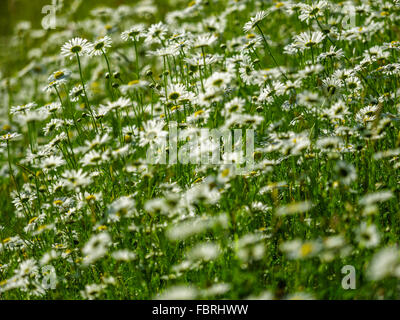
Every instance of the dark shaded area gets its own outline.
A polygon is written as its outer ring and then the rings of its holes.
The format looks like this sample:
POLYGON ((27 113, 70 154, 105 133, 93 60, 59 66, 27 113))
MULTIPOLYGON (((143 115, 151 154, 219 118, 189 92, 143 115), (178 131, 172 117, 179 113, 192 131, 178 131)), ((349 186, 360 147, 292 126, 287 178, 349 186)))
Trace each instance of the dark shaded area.
POLYGON ((41 12, 43 6, 51 3, 51 0, 0 0, 0 35, 5 36, 9 35, 18 21, 25 20, 31 21, 33 27, 40 27, 40 22, 43 16, 41 12))
MULTIPOLYGON (((22 67, 26 65, 26 63, 21 61, 21 52, 15 52, 16 48, 10 47, 10 37, 14 35, 14 30, 18 23, 22 21, 30 21, 32 29, 42 29, 41 21, 46 15, 42 13, 42 9, 44 6, 52 4, 54 0, 0 0, 0 72, 3 72, 3 75, 10 76, 13 67, 18 66, 22 67)), ((136 0, 84 0, 79 7, 79 9, 74 16, 77 20, 87 16, 92 9, 101 6, 116 7, 122 4, 131 4, 137 2, 136 0)), ((63 0, 64 8, 70 7, 74 0, 63 0)))

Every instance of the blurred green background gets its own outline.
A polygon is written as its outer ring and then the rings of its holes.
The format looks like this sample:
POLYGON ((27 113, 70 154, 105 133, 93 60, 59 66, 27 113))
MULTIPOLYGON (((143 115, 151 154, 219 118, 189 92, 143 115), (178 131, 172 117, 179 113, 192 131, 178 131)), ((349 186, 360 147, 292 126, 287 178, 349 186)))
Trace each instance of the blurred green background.
MULTIPOLYGON (((15 71, 27 65, 26 52, 21 52, 21 48, 15 48, 15 42, 10 41, 10 37, 15 35, 14 31, 17 24, 22 21, 29 21, 33 30, 38 30, 42 29, 41 21, 46 14, 41 13, 44 6, 52 4, 53 0, 0 0, 0 76, 10 77, 15 71)), ((142 0, 82 0, 80 5, 78 11, 73 14, 72 19, 78 21, 87 17, 92 9, 103 6, 112 7, 117 7, 120 5, 133 5, 138 4, 142 0)), ((153 4, 158 7, 157 17, 154 19, 162 20, 163 15, 171 8, 171 2, 176 4, 176 0, 172 1, 168 0, 152 0, 153 4)), ((71 6, 76 0, 61 0, 64 5, 64 10, 71 6)), ((191 0, 182 0, 186 4, 191 0)), ((49 33, 53 32, 51 29, 49 33)), ((35 42, 34 38, 32 41, 35 42)))
MULTIPOLYGON (((52 0, 0 0, 0 75, 9 76, 28 63, 15 48, 10 41, 10 37, 13 36, 15 27, 20 21, 29 21, 33 29, 42 29, 41 20, 46 15, 41 13, 44 6, 52 4, 52 0)), ((138 0, 83 0, 78 10, 74 15, 74 20, 79 20, 88 16, 90 10, 100 6, 116 7, 123 4, 133 5, 139 2, 138 0)), ((72 4, 74 0, 63 0, 64 7, 68 7, 72 4)), ((164 2, 166 0, 156 0, 156 4, 164 2)))
MULTIPOLYGON (((21 20, 26 20, 31 21, 33 28, 40 28, 41 26, 40 22, 44 15, 41 12, 43 6, 51 4, 53 0, 0 0, 0 36, 8 36, 12 31, 16 23, 21 20)), ((136 0, 84 0, 80 8, 79 15, 85 15, 91 9, 103 4, 111 7, 123 4, 133 4, 139 1, 136 0)), ((73 0, 64 0, 64 4, 68 5, 73 0)))
POLYGON ((41 11, 43 6, 47 4, 51 3, 51 0, 0 0, 0 34, 5 37, 11 33, 13 28, 18 20, 27 20, 31 21, 34 27, 40 27, 40 21, 42 17, 41 11))

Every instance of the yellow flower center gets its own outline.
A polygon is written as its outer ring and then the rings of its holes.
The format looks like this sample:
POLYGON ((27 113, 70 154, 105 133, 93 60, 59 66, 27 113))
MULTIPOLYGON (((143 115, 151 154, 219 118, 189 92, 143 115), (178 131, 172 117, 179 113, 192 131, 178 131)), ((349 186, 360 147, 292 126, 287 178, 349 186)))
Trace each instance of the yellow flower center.
POLYGON ((96 197, 93 195, 88 195, 86 198, 87 201, 96 200, 96 197))
POLYGON ((30 219, 28 223, 29 224, 33 223, 34 221, 38 219, 38 217, 34 217, 30 219))
POLYGON ((196 117, 197 117, 205 112, 203 111, 205 110, 199 110, 195 112, 194 115, 196 117))
POLYGON ((224 178, 228 176, 230 172, 231 171, 227 168, 228 169, 224 169, 221 174, 224 178))
POLYGON ((139 83, 139 80, 133 80, 129 82, 128 85, 134 85, 139 83))
POLYGON ((56 79, 56 80, 64 76, 64 73, 62 71, 58 71, 54 73, 54 79, 56 79))
POLYGON ((300 253, 302 257, 306 257, 307 256, 311 253, 312 253, 312 251, 313 247, 311 243, 307 243, 303 244, 300 250, 300 253))

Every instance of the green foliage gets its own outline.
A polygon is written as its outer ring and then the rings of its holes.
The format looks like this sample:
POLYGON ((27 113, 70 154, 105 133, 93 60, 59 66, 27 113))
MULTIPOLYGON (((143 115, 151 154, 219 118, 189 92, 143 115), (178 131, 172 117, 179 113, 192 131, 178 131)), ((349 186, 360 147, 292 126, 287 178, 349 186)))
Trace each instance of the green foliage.
POLYGON ((399 73, 399 2, 357 1, 285 1, 281 2, 248 0, 144 1, 82 1, 69 1, 56 12, 56 29, 42 30, 40 8, 46 3, 1 1, 3 36, 0 58, 0 299, 151 299, 155 298, 244 299, 399 299, 400 253, 398 249, 399 219, 399 73), (217 140, 201 137, 202 128, 254 133, 254 166, 238 175, 239 158, 252 142, 228 153, 217 140), (148 148, 154 147, 160 157, 164 151, 171 160, 174 147, 162 145, 174 125, 189 134, 175 142, 179 151, 189 146, 190 156, 208 156, 210 150, 222 151, 218 163, 196 162, 186 163, 178 156, 178 162, 156 163, 149 161, 148 148), (342 267, 354 266, 355 289, 344 289, 342 267))

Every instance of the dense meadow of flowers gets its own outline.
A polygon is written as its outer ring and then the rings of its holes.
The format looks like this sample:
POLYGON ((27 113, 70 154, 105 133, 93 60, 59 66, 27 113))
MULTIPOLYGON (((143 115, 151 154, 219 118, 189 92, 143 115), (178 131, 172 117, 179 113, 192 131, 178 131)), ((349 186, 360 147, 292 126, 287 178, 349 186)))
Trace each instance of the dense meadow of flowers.
MULTIPOLYGON (((56 29, 35 29, 26 21, 18 23, 8 41, 10 61, 15 53, 23 57, 20 68, 5 67, 0 76, 0 299, 400 299, 400 209, 399 205, 400 133, 400 1, 355 0, 351 1, 170 0, 167 8, 156 0, 140 0, 114 7, 94 7, 83 19, 76 18, 83 1, 73 0, 58 8, 56 29), (205 129, 254 130, 254 166, 243 174, 236 174, 243 150, 239 147, 221 154, 221 164, 188 162, 150 163, 147 158, 149 147, 157 150, 173 123, 187 133, 176 142, 181 146, 205 129), (353 267, 355 288, 343 286, 344 266, 353 267)), ((219 148, 215 141, 200 138, 200 145, 190 144, 189 157, 202 157, 205 150, 219 148)))

